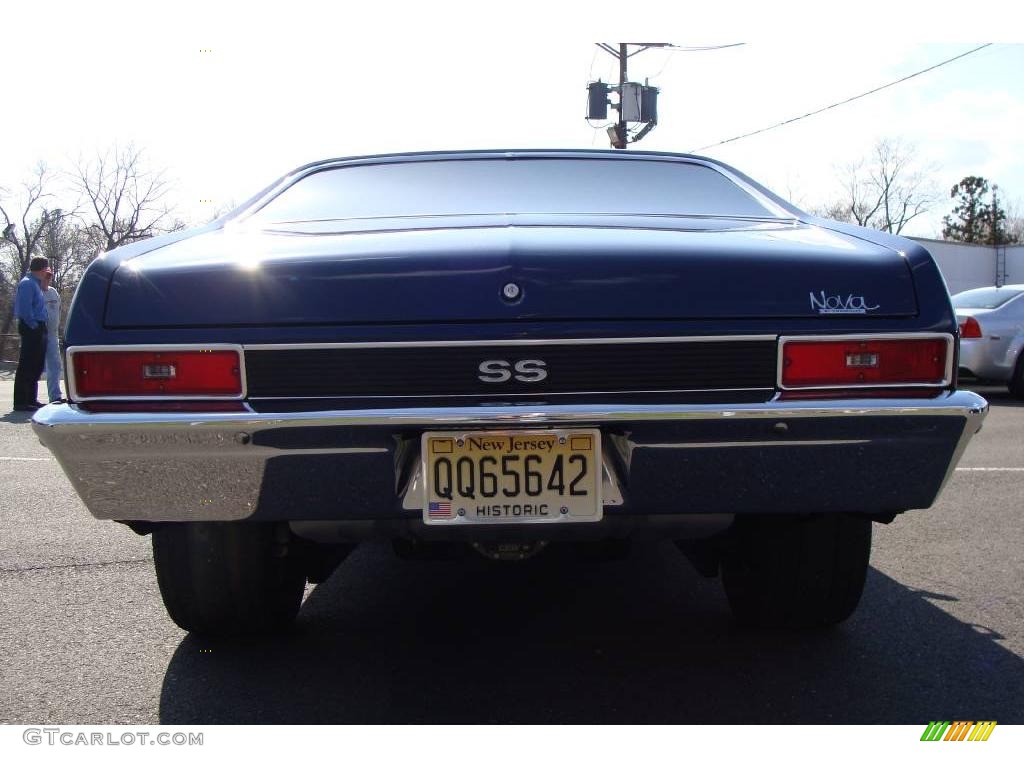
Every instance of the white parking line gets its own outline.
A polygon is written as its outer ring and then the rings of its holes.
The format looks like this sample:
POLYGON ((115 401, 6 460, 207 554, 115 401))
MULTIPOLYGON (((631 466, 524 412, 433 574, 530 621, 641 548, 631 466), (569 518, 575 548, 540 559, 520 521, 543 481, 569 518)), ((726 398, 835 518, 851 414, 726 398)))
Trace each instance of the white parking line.
POLYGON ((955 471, 967 471, 990 472, 1024 472, 1024 467, 957 467, 955 471))
POLYGON ((52 461, 52 458, 48 457, 35 458, 25 457, 16 457, 0 456, 0 461, 32 461, 39 462, 52 461))

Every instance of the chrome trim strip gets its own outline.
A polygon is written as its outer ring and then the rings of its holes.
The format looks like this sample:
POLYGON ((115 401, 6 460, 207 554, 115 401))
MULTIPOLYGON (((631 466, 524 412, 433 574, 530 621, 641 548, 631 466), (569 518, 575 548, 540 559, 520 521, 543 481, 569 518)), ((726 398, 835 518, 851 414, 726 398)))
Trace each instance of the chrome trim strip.
POLYGON ((83 345, 68 347, 66 351, 65 369, 70 400, 77 402, 101 401, 110 402, 157 401, 191 401, 196 400, 219 401, 234 401, 246 399, 247 387, 245 351, 242 345, 231 343, 202 344, 136 344, 114 345, 83 345), (218 351, 225 350, 235 351, 239 354, 241 392, 238 396, 183 395, 164 396, 154 395, 140 396, 103 396, 83 397, 78 394, 72 355, 78 352, 189 351, 202 351, 204 350, 218 351))
POLYGON ((639 446, 645 449, 667 449, 676 450, 681 449, 732 448, 759 448, 823 446, 846 445, 868 444, 872 441, 865 439, 806 440, 788 440, 783 437, 777 440, 763 441, 754 440, 725 442, 714 441, 668 443, 644 443, 639 446))
MULTIPOLYGON (((776 213, 780 221, 793 224, 800 221, 791 213, 734 173, 709 159, 690 155, 612 155, 606 152, 567 152, 555 150, 510 150, 504 151, 482 150, 452 151, 368 156, 327 160, 294 170, 254 201, 232 221, 235 226, 245 226, 245 222, 256 214, 271 201, 302 179, 319 172, 347 167, 396 164, 395 163, 472 161, 509 159, 518 160, 529 160, 558 159, 631 161, 636 162, 666 162, 702 166, 719 173, 752 197, 769 211, 776 213)), ((720 218, 733 218, 724 213, 720 218)))
POLYGON ((930 388, 947 388, 953 381, 954 338, 951 334, 919 332, 920 333, 882 333, 780 336, 778 340, 778 355, 776 387, 780 390, 793 391, 818 390, 885 389, 893 388, 898 389, 923 387, 930 388), (921 340, 925 339, 944 339, 947 343, 944 377, 941 382, 881 384, 860 384, 783 386, 782 377, 785 343, 792 341, 880 341, 921 340))
MULTIPOLYGON (((704 232, 722 232, 747 231, 740 227, 725 227, 712 230, 681 226, 662 229, 648 225, 637 225, 587 222, 581 225, 579 218, 629 220, 639 219, 668 220, 722 220, 723 214, 705 214, 625 213, 547 212, 524 210, 514 213, 495 214, 489 213, 380 215, 307 219, 293 219, 276 221, 261 230, 265 234, 313 237, 321 235, 339 235, 373 233, 440 231, 453 228, 444 221, 452 218, 490 220, 482 223, 459 224, 456 229, 500 229, 509 226, 507 222, 494 221, 495 218, 543 217, 543 221, 513 222, 516 227, 539 229, 560 228, 613 229, 637 229, 665 231, 704 232), (406 220, 417 222, 437 220, 437 224, 432 226, 425 224, 409 228, 395 226, 371 230, 319 229, 301 229, 297 228, 328 224, 354 222, 401 222, 406 220)), ((772 231, 795 227, 803 223, 799 219, 749 215, 727 215, 729 221, 767 225, 773 225, 772 231)))
POLYGON ((422 395, 338 395, 316 396, 299 395, 287 396, 262 396, 250 398, 250 402, 322 400, 392 400, 415 399, 455 398, 499 399, 548 396, 601 395, 626 396, 640 394, 689 394, 735 392, 759 392, 774 393, 774 388, 762 387, 717 389, 628 390, 604 391, 572 391, 560 392, 540 391, 536 392, 522 391, 496 391, 488 393, 451 394, 437 395, 432 394, 422 395))
POLYGON ((606 344, 610 345, 659 343, 754 341, 775 341, 778 334, 759 334, 759 335, 652 337, 621 337, 599 338, 510 339, 496 340, 450 340, 379 342, 298 343, 270 344, 245 344, 243 349, 255 351, 332 349, 355 348, 455 347, 498 346, 538 346, 595 345, 606 344))
POLYGON ((933 398, 812 400, 790 400, 765 403, 715 404, 617 404, 496 406, 365 409, 272 413, 91 413, 69 404, 51 404, 35 412, 32 419, 34 428, 44 444, 47 432, 53 428, 64 432, 97 428, 150 429, 158 430, 186 426, 191 430, 220 429, 226 426, 256 428, 312 426, 433 426, 541 424, 598 424, 635 421, 664 421, 769 418, 782 419, 881 416, 969 416, 987 411, 987 402, 975 393, 961 390, 933 398))

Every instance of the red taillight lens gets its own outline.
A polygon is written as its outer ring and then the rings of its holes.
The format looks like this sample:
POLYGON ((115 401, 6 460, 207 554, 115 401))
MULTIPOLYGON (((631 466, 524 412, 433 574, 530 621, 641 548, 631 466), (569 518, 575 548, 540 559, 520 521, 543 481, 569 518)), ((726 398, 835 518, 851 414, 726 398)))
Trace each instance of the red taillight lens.
POLYGON ((979 322, 973 317, 967 317, 960 325, 960 332, 961 338, 967 339, 978 338, 982 338, 982 332, 979 322))
POLYGON ((75 394, 76 398, 117 397, 238 397, 242 394, 241 359, 236 350, 197 350, 126 351, 74 351, 71 355, 74 376, 75 394))
POLYGON ((946 381, 948 343, 945 338, 932 339, 812 341, 785 341, 783 347, 781 381, 783 387, 836 387, 882 385, 943 385, 946 381))
POLYGON ((87 401, 80 404, 81 408, 86 411, 99 413, 166 412, 171 413, 246 412, 247 408, 241 400, 191 400, 143 401, 87 401))

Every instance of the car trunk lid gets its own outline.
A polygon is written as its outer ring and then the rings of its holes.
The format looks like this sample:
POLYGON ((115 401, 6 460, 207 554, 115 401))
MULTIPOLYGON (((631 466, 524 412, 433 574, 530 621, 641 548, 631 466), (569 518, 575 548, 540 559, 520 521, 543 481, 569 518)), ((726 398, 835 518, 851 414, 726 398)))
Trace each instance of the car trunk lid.
POLYGON ((845 235, 796 222, 606 216, 567 220, 554 217, 505 216, 451 220, 419 219, 296 225, 285 231, 261 232, 221 230, 186 239, 123 263, 114 274, 105 315, 107 327, 131 327, 483 322, 532 320, 776 318, 857 314, 891 317, 915 315, 917 308, 910 268, 900 253, 845 235))

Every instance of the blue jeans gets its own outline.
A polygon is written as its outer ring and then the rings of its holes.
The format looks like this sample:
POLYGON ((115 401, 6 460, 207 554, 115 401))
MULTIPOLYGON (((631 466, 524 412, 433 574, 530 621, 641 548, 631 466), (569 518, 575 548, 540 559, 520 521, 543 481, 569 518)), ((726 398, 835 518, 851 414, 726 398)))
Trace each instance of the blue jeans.
POLYGON ((62 399, 60 384, 62 372, 58 338, 56 333, 48 336, 45 357, 45 370, 49 402, 62 399))

